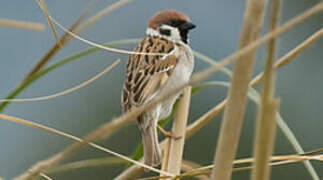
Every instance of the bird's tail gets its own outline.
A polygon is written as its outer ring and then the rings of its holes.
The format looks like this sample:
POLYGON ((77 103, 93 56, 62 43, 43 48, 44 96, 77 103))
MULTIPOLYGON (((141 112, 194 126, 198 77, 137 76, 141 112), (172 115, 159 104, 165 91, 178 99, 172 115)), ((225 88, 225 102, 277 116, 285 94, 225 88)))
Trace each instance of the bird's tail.
POLYGON ((149 126, 148 128, 144 129, 142 129, 142 139, 144 150, 144 161, 146 165, 152 166, 156 166, 160 164, 161 160, 161 152, 159 146, 157 132, 156 128, 153 126, 149 126))

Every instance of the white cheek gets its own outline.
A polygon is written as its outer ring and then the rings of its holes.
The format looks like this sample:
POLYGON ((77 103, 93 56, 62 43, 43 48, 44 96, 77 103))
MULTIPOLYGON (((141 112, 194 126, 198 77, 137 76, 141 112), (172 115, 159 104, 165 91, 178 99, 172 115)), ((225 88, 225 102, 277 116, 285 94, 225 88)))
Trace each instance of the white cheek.
POLYGON ((162 29, 166 29, 170 30, 171 34, 169 38, 174 41, 176 41, 176 42, 181 40, 181 38, 179 30, 177 28, 169 26, 170 25, 162 25, 161 27, 162 29))
POLYGON ((176 28, 172 28, 171 31, 171 37, 175 39, 180 40, 181 38, 179 30, 176 28))

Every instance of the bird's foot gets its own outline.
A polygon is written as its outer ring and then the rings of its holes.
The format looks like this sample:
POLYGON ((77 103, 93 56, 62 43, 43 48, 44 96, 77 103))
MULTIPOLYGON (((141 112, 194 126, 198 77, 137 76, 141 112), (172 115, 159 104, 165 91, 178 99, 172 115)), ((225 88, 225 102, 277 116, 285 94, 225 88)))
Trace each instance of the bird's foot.
POLYGON ((181 136, 177 136, 173 134, 173 133, 166 130, 162 127, 159 125, 157 125, 157 127, 162 134, 166 137, 171 138, 175 140, 177 140, 181 138, 181 136))

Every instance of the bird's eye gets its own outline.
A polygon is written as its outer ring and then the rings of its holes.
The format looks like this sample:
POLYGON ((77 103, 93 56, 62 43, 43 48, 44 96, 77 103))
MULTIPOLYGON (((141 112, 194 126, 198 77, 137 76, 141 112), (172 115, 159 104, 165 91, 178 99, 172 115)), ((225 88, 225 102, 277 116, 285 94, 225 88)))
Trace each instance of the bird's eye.
POLYGON ((171 34, 171 33, 170 29, 168 29, 160 28, 159 30, 160 34, 168 36, 172 35, 171 34))

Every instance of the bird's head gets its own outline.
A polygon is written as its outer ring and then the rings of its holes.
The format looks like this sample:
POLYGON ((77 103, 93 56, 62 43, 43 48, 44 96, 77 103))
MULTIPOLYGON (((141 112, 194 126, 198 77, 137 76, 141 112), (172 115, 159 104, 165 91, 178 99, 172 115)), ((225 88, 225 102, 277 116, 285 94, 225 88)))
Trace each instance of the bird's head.
POLYGON ((181 41, 187 44, 188 42, 188 31, 196 27, 194 24, 190 22, 190 20, 188 16, 176 10, 165 10, 155 14, 149 21, 147 34, 153 35, 152 34, 154 33, 158 35, 158 34, 162 36, 167 37, 172 40, 177 41, 181 41))

